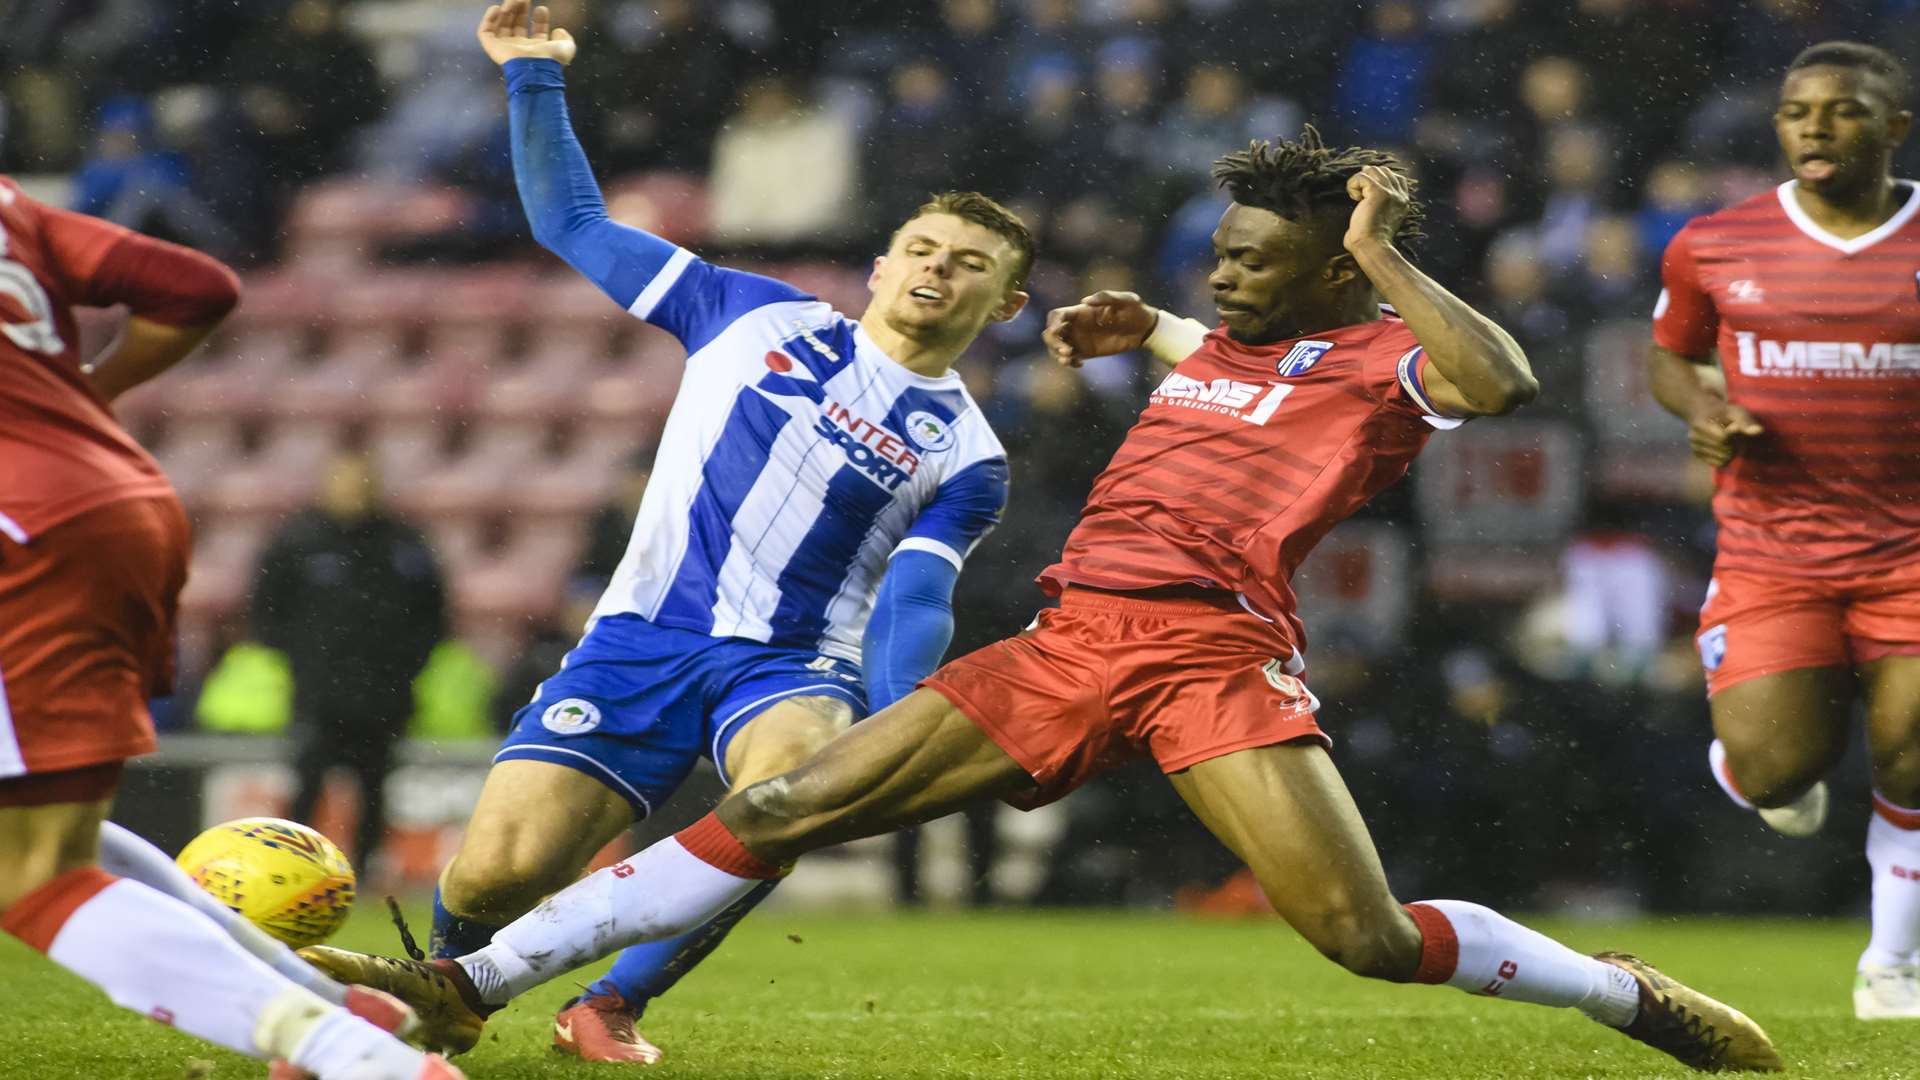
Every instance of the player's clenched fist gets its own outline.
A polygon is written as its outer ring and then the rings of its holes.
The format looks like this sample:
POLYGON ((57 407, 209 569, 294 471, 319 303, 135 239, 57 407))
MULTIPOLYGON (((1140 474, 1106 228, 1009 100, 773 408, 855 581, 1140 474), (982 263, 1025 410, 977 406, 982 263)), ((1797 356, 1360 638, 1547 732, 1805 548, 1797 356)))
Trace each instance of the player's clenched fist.
POLYGON ((1367 241, 1389 245, 1412 209, 1412 181, 1391 169, 1376 165, 1368 165, 1352 176, 1347 183, 1347 192, 1356 204, 1343 242, 1348 251, 1367 241))
POLYGON ((478 39, 490 59, 500 65, 514 59, 550 59, 568 65, 576 54, 577 46, 567 30, 552 27, 549 9, 544 5, 533 8, 529 25, 527 0, 506 0, 502 3, 489 7, 483 15, 477 30, 478 39))
POLYGON ((1720 402, 1696 413, 1689 421, 1689 443, 1694 456, 1716 468, 1727 464, 1746 440, 1763 434, 1764 430, 1751 413, 1737 404, 1720 402))
POLYGON ((1155 326, 1159 312, 1131 292, 1101 291, 1086 297, 1078 304, 1054 309, 1049 312, 1043 338, 1050 354, 1058 363, 1078 368, 1086 359, 1124 352, 1141 347, 1155 326))

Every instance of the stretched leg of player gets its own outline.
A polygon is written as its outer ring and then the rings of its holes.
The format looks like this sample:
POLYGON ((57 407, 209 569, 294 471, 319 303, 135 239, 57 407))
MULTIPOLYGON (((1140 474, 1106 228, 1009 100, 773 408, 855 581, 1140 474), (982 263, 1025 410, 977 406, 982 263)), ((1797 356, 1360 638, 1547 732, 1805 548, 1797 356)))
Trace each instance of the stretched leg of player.
POLYGON ((1789 836, 1809 836, 1823 825, 1829 798, 1823 779, 1844 754, 1854 691, 1854 675, 1844 667, 1801 668, 1751 679, 1721 689, 1710 699, 1715 738, 1708 760, 1716 781, 1736 804, 1759 811, 1766 824, 1789 836))
MULTIPOLYGON (((568 1002, 556 1018, 556 1046, 588 1060, 657 1063, 664 1054, 633 1029, 650 1000, 663 994, 714 951, 738 923, 774 890, 777 880, 758 885, 703 926, 675 938, 630 946, 621 952, 607 975, 590 985, 584 994, 568 1002)), ((855 721, 852 707, 842 698, 822 695, 793 697, 778 701, 743 723, 722 751, 733 792, 797 768, 855 721)))
POLYGON ((1779 1067, 1763 1032, 1734 1010, 1672 983, 1633 959, 1583 956, 1480 905, 1448 899, 1401 906, 1390 892, 1369 835, 1341 779, 1321 744, 1302 741, 1239 751, 1202 762, 1170 777, 1176 789, 1211 831, 1250 866, 1278 912, 1322 953, 1356 974, 1398 982, 1445 983, 1467 991, 1539 1004, 1575 1008, 1700 1068, 1724 1064, 1779 1067), (1711 1029, 1686 1035, 1673 1013, 1675 1003, 1708 1022, 1711 1029))
POLYGON ((403 1080, 458 1077, 457 1070, 420 1053, 371 1023, 293 983, 244 950, 194 908, 139 881, 109 874, 98 865, 99 838, 108 800, 0 806, 0 927, 107 993, 117 1004, 228 1048, 257 1057, 283 1058, 324 1078, 346 1076, 403 1080))
POLYGON ((1874 810, 1868 826, 1866 852, 1872 875, 1871 938, 1858 963, 1854 995, 1856 1014, 1860 1019, 1920 1019, 1920 911, 1920 656, 1890 656, 1861 666, 1867 701, 1867 730, 1874 786, 1874 810))
MULTIPOLYGON (((456 962, 475 1012, 485 1012, 564 972, 633 943, 672 937, 704 924, 806 852, 939 817, 971 801, 1031 789, 1032 779, 969 719, 940 694, 923 688, 834 740, 804 766, 728 797, 711 816, 623 862, 595 873, 550 898, 526 916, 498 932, 489 946, 456 962)), ((401 986, 398 996, 411 1001, 412 986, 401 986)))

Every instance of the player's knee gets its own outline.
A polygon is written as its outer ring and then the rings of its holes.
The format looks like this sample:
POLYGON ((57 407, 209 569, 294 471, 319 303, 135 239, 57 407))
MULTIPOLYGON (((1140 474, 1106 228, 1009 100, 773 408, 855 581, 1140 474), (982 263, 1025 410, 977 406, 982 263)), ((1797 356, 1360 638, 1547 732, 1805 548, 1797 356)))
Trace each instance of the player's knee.
POLYGON ((452 914, 468 918, 498 920, 515 918, 532 908, 541 898, 564 887, 576 876, 580 867, 563 868, 550 852, 536 853, 527 846, 509 842, 465 845, 441 878, 441 902, 452 914))
POLYGON ((1785 805, 1803 793, 1825 773, 1828 764, 1819 753, 1811 752, 1806 748, 1782 745, 1778 740, 1727 738, 1723 736, 1722 741, 1727 753, 1727 765, 1741 794, 1754 804, 1764 807, 1785 805))

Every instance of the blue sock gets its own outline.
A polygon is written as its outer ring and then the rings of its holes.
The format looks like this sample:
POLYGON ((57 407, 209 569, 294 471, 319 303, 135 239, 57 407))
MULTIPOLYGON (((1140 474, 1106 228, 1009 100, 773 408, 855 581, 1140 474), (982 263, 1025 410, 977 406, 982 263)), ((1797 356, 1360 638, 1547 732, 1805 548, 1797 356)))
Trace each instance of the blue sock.
POLYGON ((439 888, 436 884, 433 903, 432 923, 428 954, 435 959, 454 958, 475 952, 489 944, 493 935, 500 927, 461 918, 449 912, 442 902, 439 888))
POLYGON ((776 879, 763 882, 702 926, 677 938, 631 946, 622 951, 608 974, 588 987, 585 996, 603 996, 618 993, 638 1015, 643 1011, 649 1000, 663 994, 716 949, 734 926, 771 893, 778 883, 776 879))

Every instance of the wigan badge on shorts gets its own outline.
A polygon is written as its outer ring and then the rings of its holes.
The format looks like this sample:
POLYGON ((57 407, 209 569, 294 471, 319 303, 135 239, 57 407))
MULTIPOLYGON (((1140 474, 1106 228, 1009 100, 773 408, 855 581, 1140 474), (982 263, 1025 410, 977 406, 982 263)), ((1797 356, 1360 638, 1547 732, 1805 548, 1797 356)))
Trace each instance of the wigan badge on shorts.
POLYGON ((547 708, 542 716, 542 723, 547 729, 561 735, 572 735, 584 733, 594 729, 601 723, 601 713, 593 703, 580 698, 568 698, 557 702, 547 708))
POLYGON ((1697 643, 1703 667, 1709 672, 1716 672, 1725 659, 1726 650, 1727 628, 1725 623, 1709 629, 1698 636, 1697 643))

